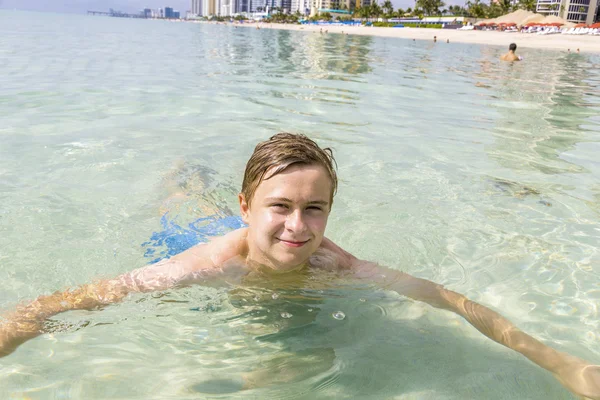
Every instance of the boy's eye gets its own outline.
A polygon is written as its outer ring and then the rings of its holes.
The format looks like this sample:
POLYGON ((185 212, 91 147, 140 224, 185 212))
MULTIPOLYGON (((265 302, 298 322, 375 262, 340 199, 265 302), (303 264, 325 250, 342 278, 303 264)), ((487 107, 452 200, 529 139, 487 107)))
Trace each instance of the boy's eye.
POLYGON ((321 210, 323 209, 319 206, 310 206, 306 209, 313 210, 323 211, 321 210))
POLYGON ((285 204, 277 203, 275 204, 273 204, 270 206, 278 209, 287 209, 287 206, 285 204))

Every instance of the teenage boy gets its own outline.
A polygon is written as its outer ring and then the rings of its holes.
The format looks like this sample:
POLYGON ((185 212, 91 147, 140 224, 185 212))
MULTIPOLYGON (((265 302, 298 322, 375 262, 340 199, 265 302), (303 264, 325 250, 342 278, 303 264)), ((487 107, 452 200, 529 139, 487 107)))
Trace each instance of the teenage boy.
POLYGON ((436 307, 457 313, 487 337, 520 353, 535 363, 553 373, 560 382, 575 394, 600 400, 600 366, 591 365, 584 360, 556 351, 521 331, 509 321, 497 313, 435 283, 369 262, 358 259, 326 238, 324 234, 337 185, 335 162, 330 148, 322 149, 306 136, 280 133, 257 145, 246 167, 239 202, 242 219, 248 226, 189 249, 173 257, 111 279, 40 297, 31 303, 19 307, 0 323, 0 357, 9 354, 20 344, 43 333, 44 320, 56 314, 70 310, 92 309, 120 301, 130 293, 160 290, 216 278, 232 279, 259 269, 267 280, 271 274, 283 274, 304 269, 320 269, 339 270, 361 280, 367 280, 389 290, 436 307))

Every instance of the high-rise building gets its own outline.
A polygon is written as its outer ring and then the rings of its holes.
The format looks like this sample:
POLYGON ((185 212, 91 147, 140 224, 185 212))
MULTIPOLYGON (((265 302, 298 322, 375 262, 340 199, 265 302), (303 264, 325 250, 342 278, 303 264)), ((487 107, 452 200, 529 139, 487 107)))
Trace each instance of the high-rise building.
POLYGON ((597 20, 599 11, 599 0, 537 0, 537 4, 536 11, 541 14, 558 16, 565 19, 570 22, 591 24, 597 20))
POLYGON ((235 0, 235 13, 246 13, 250 12, 250 4, 251 0, 235 0))
POLYGON ((214 0, 204 0, 202 4, 203 8, 203 10, 202 15, 207 17, 216 15, 216 1, 214 0))
POLYGON ((281 6, 282 12, 287 13, 289 13, 291 10, 291 0, 281 0, 281 6))
POLYGON ((146 18, 151 18, 152 16, 152 10, 147 8, 142 11, 142 15, 146 18))
POLYGON ((173 8, 171 7, 165 7, 164 12, 164 17, 167 18, 174 18, 173 12, 173 8))
MULTIPOLYGON (((285 0, 249 0, 250 4, 250 12, 258 12, 259 7, 262 12, 267 12, 271 13, 274 8, 283 8, 283 4, 285 0)), ((291 8, 291 3, 287 6, 291 8)))
POLYGON ((310 12, 310 1, 308 0, 291 0, 290 11, 290 13, 294 14, 297 12, 301 13, 303 15, 308 15, 310 12))
POLYGON ((371 0, 310 0, 310 15, 312 16, 317 14, 321 11, 318 10, 350 10, 356 7, 365 7, 371 5, 371 0))
POLYGON ((203 1, 201 0, 192 0, 191 3, 191 13, 196 16, 202 16, 203 14, 203 1))

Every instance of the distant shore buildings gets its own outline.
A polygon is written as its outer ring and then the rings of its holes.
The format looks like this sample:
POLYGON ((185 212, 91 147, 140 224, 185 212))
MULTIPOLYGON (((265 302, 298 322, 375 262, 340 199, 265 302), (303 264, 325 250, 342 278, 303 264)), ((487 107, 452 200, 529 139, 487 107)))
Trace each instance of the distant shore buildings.
POLYGON ((221 16, 229 16, 238 14, 257 13, 268 12, 273 10, 277 10, 286 13, 295 13, 297 10, 304 13, 300 8, 304 2, 308 2, 308 0, 191 0, 191 14, 198 17, 221 16), (297 3, 293 8, 292 3, 297 3))
POLYGON ((96 15, 116 17, 129 18, 145 18, 168 19, 181 19, 180 11, 175 10, 171 7, 164 7, 166 8, 152 9, 146 8, 141 11, 135 14, 129 13, 125 13, 111 8, 108 12, 102 11, 98 11, 88 10, 87 13, 89 15, 96 15))
POLYGON ((194 17, 227 16, 242 14, 252 14, 269 13, 274 11, 292 14, 299 13, 303 15, 314 15, 320 10, 349 10, 359 6, 369 6, 372 0, 191 0, 190 15, 194 17))
MULTIPOLYGON (((352 10, 358 7, 369 7, 373 0, 190 0, 190 10, 185 14, 186 19, 221 17, 226 17, 240 15, 254 19, 262 18, 272 13, 299 14, 305 16, 312 16, 326 12, 335 16, 350 16, 352 10)), ((536 12, 545 15, 553 15, 575 23, 584 23, 588 25, 600 20, 600 0, 536 0, 536 12)), ((168 19, 182 19, 181 13, 169 6, 163 8, 155 9, 145 8, 138 14, 129 14, 111 9, 107 12, 95 11, 88 11, 88 14, 97 15, 106 15, 116 17, 168 19)), ((495 2, 500 0, 489 0, 495 2)))

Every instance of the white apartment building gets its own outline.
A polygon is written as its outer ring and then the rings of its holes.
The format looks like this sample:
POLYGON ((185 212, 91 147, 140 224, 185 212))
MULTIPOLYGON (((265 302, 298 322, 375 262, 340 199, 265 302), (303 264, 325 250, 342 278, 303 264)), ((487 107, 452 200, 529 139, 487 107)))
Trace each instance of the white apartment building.
POLYGON ((202 16, 203 14, 203 0, 191 0, 191 14, 197 16, 202 16))
POLYGON ((594 23, 598 13, 599 0, 538 0, 537 3, 536 12, 541 14, 558 16, 570 22, 591 24, 594 23))
POLYGON ((208 17, 211 16, 230 16, 242 12, 248 12, 247 4, 252 0, 191 0, 192 7, 192 14, 208 17))
POLYGON ((295 14, 293 13, 299 12, 304 15, 310 13, 310 7, 311 9, 310 0, 291 0, 291 2, 290 13, 295 14))

